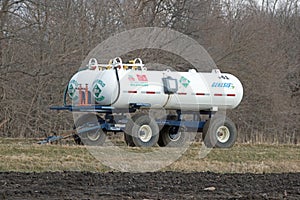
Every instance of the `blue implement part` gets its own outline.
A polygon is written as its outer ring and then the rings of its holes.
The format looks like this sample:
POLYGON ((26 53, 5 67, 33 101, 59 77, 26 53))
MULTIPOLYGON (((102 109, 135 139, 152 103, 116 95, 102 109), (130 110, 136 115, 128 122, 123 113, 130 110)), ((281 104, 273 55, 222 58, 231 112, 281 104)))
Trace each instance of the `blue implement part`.
POLYGON ((77 133, 78 135, 82 134, 86 132, 93 131, 99 129, 105 130, 108 131, 118 132, 122 131, 122 129, 118 127, 115 127, 115 126, 108 123, 103 123, 103 124, 95 126, 88 127, 84 128, 78 130, 77 133))
POLYGON ((75 106, 69 105, 65 105, 63 106, 52 106, 51 105, 50 110, 65 110, 81 112, 99 112, 104 113, 111 112, 114 108, 115 107, 107 106, 93 105, 75 106))
POLYGON ((45 144, 60 140, 64 137, 61 136, 48 136, 47 138, 43 140, 38 142, 37 144, 45 144))
MULTIPOLYGON (((51 105, 50 110, 59 110, 57 111, 65 110, 79 112, 91 112, 108 113, 112 113, 112 112, 115 108, 111 106, 92 105, 72 106, 74 105, 65 105, 63 106, 52 106, 51 105)), ((137 108, 138 109, 143 108, 147 108, 151 107, 151 104, 145 103, 130 103, 128 109, 119 110, 119 111, 128 112, 135 112, 137 108)))
POLYGON ((142 108, 147 108, 151 107, 151 104, 147 103, 130 103, 129 106, 129 108, 139 109, 142 108))
POLYGON ((196 128, 201 130, 201 128, 202 130, 204 126, 206 122, 207 121, 187 121, 171 120, 162 120, 160 121, 155 121, 159 124, 158 125, 164 126, 163 125, 171 126, 180 127, 182 126, 187 128, 188 129, 194 129, 196 128))

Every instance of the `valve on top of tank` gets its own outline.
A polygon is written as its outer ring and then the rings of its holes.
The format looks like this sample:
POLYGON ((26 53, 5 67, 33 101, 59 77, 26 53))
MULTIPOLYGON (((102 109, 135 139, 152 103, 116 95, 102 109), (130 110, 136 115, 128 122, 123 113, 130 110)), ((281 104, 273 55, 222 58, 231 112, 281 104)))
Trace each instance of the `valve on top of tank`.
POLYGON ((127 63, 123 63, 122 59, 119 57, 115 57, 117 58, 112 59, 107 63, 109 64, 99 64, 96 58, 91 58, 88 63, 87 68, 90 70, 100 70, 98 71, 114 69, 116 66, 118 69, 127 70, 147 70, 147 69, 144 65, 141 58, 136 58, 132 60, 128 60, 130 61, 127 63))

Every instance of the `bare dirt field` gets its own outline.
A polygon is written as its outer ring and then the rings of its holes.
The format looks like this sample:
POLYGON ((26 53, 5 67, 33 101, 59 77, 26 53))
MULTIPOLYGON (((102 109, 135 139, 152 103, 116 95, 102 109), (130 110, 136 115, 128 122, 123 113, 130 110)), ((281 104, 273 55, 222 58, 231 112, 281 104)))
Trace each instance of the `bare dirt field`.
MULTIPOLYGON (((34 141, 19 139, 0 139, 0 199, 296 199, 300 199, 300 156, 299 145, 256 145, 238 144, 230 149, 214 149, 203 159, 199 159, 199 151, 201 144, 197 143, 191 145, 181 158, 157 172, 145 173, 123 173, 104 165, 92 156, 85 147, 72 145, 36 145, 34 141)), ((143 151, 138 149, 128 149, 128 150, 143 151)))
POLYGON ((239 174, 222 174, 206 172, 189 173, 173 172, 137 173, 124 173, 114 172, 102 173, 80 172, 54 172, 34 173, 2 172, 0 175, 0 199, 300 199, 300 173, 264 174, 253 174, 249 173, 239 174))

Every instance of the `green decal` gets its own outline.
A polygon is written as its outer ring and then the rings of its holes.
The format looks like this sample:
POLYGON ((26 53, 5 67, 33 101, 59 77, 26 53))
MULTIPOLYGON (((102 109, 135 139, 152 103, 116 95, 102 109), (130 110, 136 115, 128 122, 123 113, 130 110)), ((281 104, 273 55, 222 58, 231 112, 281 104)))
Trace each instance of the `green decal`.
POLYGON ((190 80, 189 80, 183 76, 182 76, 180 80, 178 81, 186 88, 187 88, 190 82, 190 80))
POLYGON ((102 101, 106 98, 103 96, 100 97, 95 99, 98 101, 102 101))
POLYGON ((100 97, 100 95, 102 91, 100 87, 99 88, 98 84, 95 84, 94 89, 93 87, 93 91, 94 93, 96 98, 100 97))
POLYGON ((102 80, 96 80, 93 84, 93 90, 94 96, 96 101, 102 101, 106 98, 102 95, 101 96, 102 90, 106 85, 102 80))
POLYGON ((78 88, 78 84, 76 80, 71 80, 68 86, 68 93, 70 97, 72 100, 76 100, 78 97, 76 92, 77 86, 78 88))
POLYGON ((149 84, 147 83, 143 83, 137 82, 135 83, 131 83, 130 86, 143 86, 141 87, 149 86, 149 84))

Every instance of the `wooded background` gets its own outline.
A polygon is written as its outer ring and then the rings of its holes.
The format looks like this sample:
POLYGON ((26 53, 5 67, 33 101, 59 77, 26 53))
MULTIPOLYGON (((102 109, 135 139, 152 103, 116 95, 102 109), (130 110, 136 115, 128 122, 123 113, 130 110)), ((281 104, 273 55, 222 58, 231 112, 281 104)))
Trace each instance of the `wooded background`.
MULTIPOLYGON (((241 0, 237 1, 229 0, 63 0, 0 0, 0 123, 4 122, 0 128, 0 136, 5 137, 43 137, 51 134, 51 131, 66 130, 70 129, 73 123, 72 114, 68 112, 57 112, 49 111, 49 105, 61 105, 63 92, 71 76, 78 70, 82 61, 95 46, 115 33, 139 27, 167 27, 183 33, 196 40, 207 49, 221 71, 232 73, 240 79, 244 87, 244 97, 240 106, 236 109, 229 112, 229 116, 235 121, 239 128, 239 142, 299 143, 300 139, 300 28, 300 1, 296 0, 241 0)), ((176 68, 176 63, 172 67, 176 68)))

